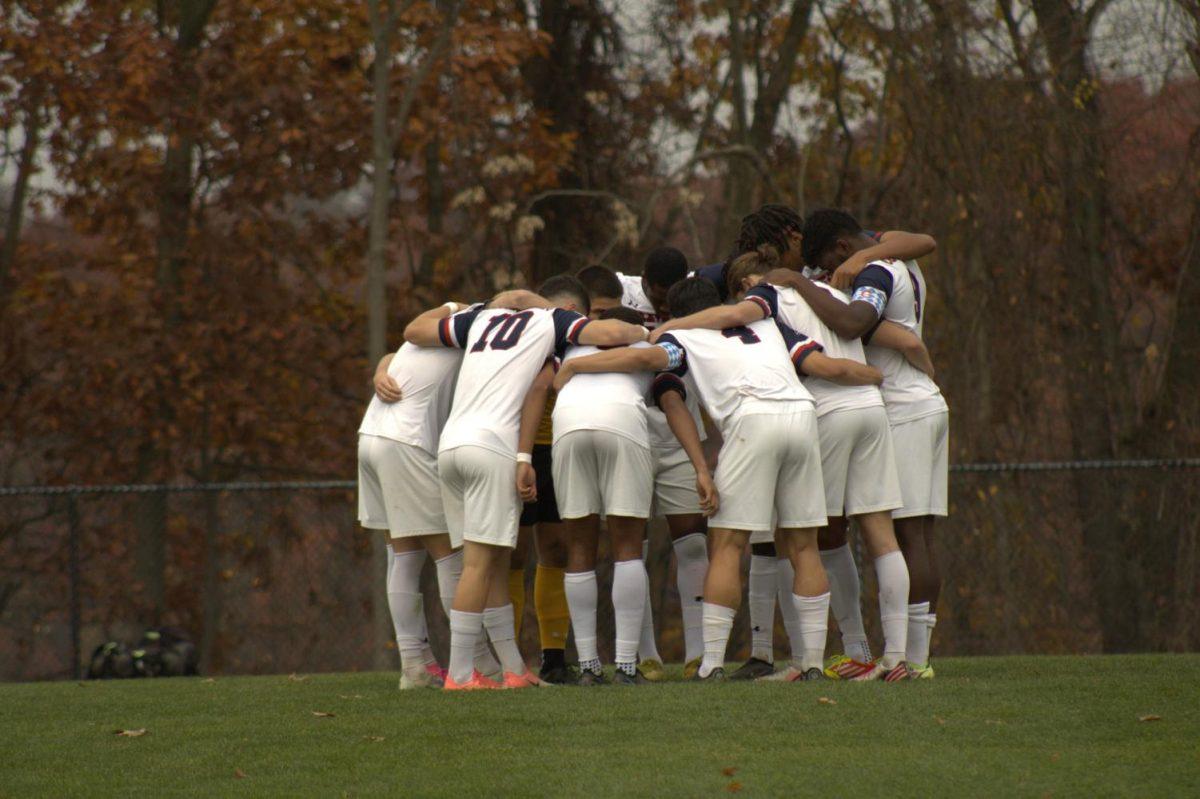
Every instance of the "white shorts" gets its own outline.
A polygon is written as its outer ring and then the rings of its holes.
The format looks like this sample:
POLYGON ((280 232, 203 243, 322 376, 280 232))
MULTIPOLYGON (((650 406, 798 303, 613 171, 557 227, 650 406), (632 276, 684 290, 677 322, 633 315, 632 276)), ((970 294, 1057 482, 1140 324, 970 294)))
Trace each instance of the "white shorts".
POLYGON ((358 519, 364 528, 388 530, 392 539, 446 533, 447 526, 443 511, 436 458, 423 449, 379 436, 360 434, 358 448, 358 519))
POLYGON ((710 527, 769 533, 776 528, 815 528, 826 524, 824 485, 821 476, 819 440, 815 413, 810 405, 799 403, 800 410, 781 414, 748 414, 734 420, 721 450, 714 480, 720 497, 720 509, 709 521, 710 527))
POLYGON ((627 437, 609 431, 580 429, 568 432, 554 442, 552 452, 552 468, 560 518, 576 519, 595 514, 648 518, 651 503, 653 463, 649 447, 639 445, 627 437))
POLYGON ((818 423, 827 515, 834 517, 894 510, 902 507, 902 499, 891 434, 885 407, 877 406, 832 411, 820 417, 818 423))
POLYGON ((666 448, 655 447, 651 449, 653 458, 653 502, 651 515, 655 517, 698 514, 702 513, 696 486, 696 472, 686 452, 682 447, 666 448))
POLYGON ((517 541, 518 523, 522 506, 516 486, 516 459, 482 447, 461 446, 439 453, 438 467, 441 478, 441 495, 453 547, 459 547, 465 541, 514 548, 517 541))
POLYGON ((937 414, 893 425, 891 430, 903 504, 901 508, 892 512, 893 518, 905 518, 929 515, 948 516, 948 410, 937 414))

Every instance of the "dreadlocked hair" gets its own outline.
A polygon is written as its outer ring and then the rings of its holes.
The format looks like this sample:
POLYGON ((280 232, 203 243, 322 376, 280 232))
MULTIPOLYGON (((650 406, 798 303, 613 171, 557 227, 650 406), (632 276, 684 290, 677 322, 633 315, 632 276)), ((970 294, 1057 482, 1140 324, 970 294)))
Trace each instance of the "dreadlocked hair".
POLYGON ((780 204, 765 204, 754 212, 743 217, 730 262, 742 253, 753 251, 760 246, 766 244, 773 246, 778 253, 787 252, 790 248, 788 233, 792 231, 801 232, 804 227, 804 221, 794 209, 780 204))
POLYGON ((742 284, 745 279, 753 275, 764 275, 780 266, 781 257, 779 251, 771 245, 763 244, 734 258, 726 270, 726 282, 729 296, 734 297, 743 293, 742 284))

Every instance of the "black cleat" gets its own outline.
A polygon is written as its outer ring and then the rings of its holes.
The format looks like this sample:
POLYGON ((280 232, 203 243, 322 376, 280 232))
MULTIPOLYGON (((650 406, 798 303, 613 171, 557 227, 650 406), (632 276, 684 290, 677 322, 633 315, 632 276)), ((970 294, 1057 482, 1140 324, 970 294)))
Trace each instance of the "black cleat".
POLYGON ((773 664, 764 660, 754 657, 752 657, 740 667, 732 674, 727 678, 731 680, 753 680, 768 676, 775 672, 775 668, 773 664))
POLYGON ((609 684, 608 681, 602 673, 595 672, 588 670, 582 670, 575 684, 580 686, 587 687, 609 684))
POLYGON ((716 668, 706 677, 700 676, 699 670, 692 679, 693 681, 710 682, 722 682, 727 680, 724 668, 716 668))
POLYGON ((619 669, 615 673, 612 681, 614 685, 624 685, 628 686, 650 684, 651 681, 646 678, 639 670, 632 676, 619 669))
POLYGON ((539 672, 539 679, 544 682, 556 685, 573 685, 578 683, 579 679, 579 675, 576 670, 565 664, 555 664, 557 665, 543 666, 539 672))

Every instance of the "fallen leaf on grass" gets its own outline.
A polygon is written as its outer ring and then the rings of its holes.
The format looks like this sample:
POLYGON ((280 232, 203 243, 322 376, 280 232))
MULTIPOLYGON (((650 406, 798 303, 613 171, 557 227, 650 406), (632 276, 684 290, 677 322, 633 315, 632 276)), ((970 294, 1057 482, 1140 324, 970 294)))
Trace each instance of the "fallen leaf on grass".
POLYGON ((236 768, 234 772, 234 777, 237 779, 242 779, 246 777, 246 775, 240 768, 236 768))
POLYGON ((314 717, 327 718, 331 718, 335 717, 335 714, 331 712, 319 711, 311 711, 314 717))
POLYGON ((836 700, 828 697, 823 696, 818 698, 818 703, 828 705, 835 705, 837 704, 836 700))
POLYGON ((1061 754, 1055 751, 1050 758, 1051 762, 1057 762, 1061 759, 1061 754))
POLYGON ((288 680, 291 682, 303 682, 309 678, 305 675, 299 675, 294 673, 289 675, 288 680))
POLYGON ((365 741, 366 740, 373 742, 382 742, 386 739, 382 736, 363 736, 365 741))
POLYGON ((217 682, 215 678, 209 677, 211 678, 207 678, 202 681, 205 684, 214 684, 217 682))
POLYGON ((730 766, 722 769, 722 773, 724 776, 731 777, 739 770, 735 767, 730 766))
POLYGON ((941 717, 937 716, 933 716, 934 720, 940 725, 944 725, 947 723, 945 719, 941 717))
POLYGON ((731 793, 736 793, 741 791, 743 786, 740 782, 735 781, 728 784, 726 790, 731 793))
POLYGON ((123 737, 139 737, 143 736, 147 733, 147 729, 143 728, 138 729, 131 729, 127 730, 123 729, 114 730, 115 735, 123 737))
POLYGON ((358 700, 363 699, 363 696, 358 694, 351 695, 339 695, 339 698, 345 700, 358 700))
POLYGON ((1138 721, 1141 722, 1162 721, 1162 717, 1158 715, 1151 714, 1147 715, 1143 715, 1138 717, 1138 721))
POLYGON ((986 724, 998 726, 1001 726, 1005 724, 1005 722, 1001 720, 986 720, 986 724))

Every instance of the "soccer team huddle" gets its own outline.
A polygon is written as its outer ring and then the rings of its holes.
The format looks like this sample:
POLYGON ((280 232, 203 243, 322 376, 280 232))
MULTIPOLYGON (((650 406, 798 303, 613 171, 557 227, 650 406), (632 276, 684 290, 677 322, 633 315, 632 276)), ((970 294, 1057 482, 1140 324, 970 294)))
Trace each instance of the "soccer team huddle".
POLYGON ((364 527, 390 533, 387 591, 401 662, 400 688, 439 687, 445 690, 513 689, 558 684, 641 684, 665 677, 655 639, 645 558, 648 519, 663 517, 672 540, 685 650, 684 678, 702 681, 902 680, 933 677, 929 654, 940 580, 933 549, 934 519, 947 514, 948 415, 922 335, 927 284, 916 260, 936 247, 930 236, 899 231, 872 234, 845 212, 825 208, 803 217, 786 206, 766 205, 744 218, 727 259, 691 272, 684 254, 670 247, 650 252, 638 277, 595 266, 549 278, 536 291, 506 291, 483 304, 449 302, 420 314, 405 328, 402 348, 379 363, 372 400, 359 431, 359 519, 364 527), (609 537, 616 667, 607 675, 597 646, 597 558, 601 534, 609 537), (419 576, 427 557, 435 561, 439 596, 449 619, 449 662, 443 669, 430 650, 419 576), (859 570, 847 538, 850 519, 875 572, 883 650, 874 658, 862 621, 859 570), (540 670, 529 669, 517 643, 525 598, 524 559, 533 541, 538 558, 533 591, 542 649, 540 670), (725 654, 742 596, 742 562, 750 546, 749 594, 752 657, 727 677, 725 654), (776 665, 772 637, 777 603, 790 641, 790 660, 776 665), (836 620, 844 652, 825 658, 830 611, 836 620), (568 632, 573 633, 579 665, 565 663, 568 632), (706 440, 706 426, 721 442, 713 465, 706 440))

